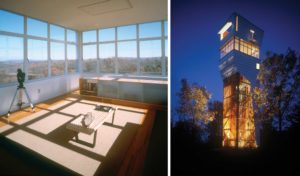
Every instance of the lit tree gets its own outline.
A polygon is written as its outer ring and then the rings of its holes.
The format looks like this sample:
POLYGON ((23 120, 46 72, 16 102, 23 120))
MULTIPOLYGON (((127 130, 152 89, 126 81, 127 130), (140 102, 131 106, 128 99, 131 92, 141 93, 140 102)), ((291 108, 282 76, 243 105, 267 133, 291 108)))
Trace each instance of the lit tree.
POLYGON ((182 79, 181 82, 181 88, 179 93, 177 93, 177 95, 179 98, 179 106, 180 107, 176 108, 176 111, 179 116, 180 120, 184 121, 185 120, 190 116, 191 108, 192 106, 190 101, 191 97, 191 88, 187 80, 186 79, 182 79))
POLYGON ((177 95, 179 98, 179 106, 176 110, 177 114, 178 114, 181 121, 182 122, 186 122, 187 126, 186 125, 186 130, 191 132, 194 137, 196 136, 197 132, 203 132, 200 137, 203 139, 207 139, 208 134, 207 133, 207 125, 211 120, 212 122, 213 118, 208 111, 207 105, 209 100, 211 96, 209 92, 203 87, 196 84, 193 84, 191 87, 186 79, 182 79, 181 82, 182 87, 180 91, 177 95))

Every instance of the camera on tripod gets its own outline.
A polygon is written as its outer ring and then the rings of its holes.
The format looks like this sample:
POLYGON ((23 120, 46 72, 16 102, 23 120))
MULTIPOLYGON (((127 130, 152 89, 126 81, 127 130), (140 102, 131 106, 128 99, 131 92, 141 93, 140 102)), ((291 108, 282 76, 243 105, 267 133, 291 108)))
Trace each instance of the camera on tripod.
POLYGON ((20 69, 18 69, 17 72, 17 80, 19 84, 16 90, 12 101, 8 112, 7 115, 7 117, 9 117, 11 112, 12 107, 16 97, 16 96, 19 91, 18 102, 17 104, 19 107, 20 110, 22 106, 24 103, 23 101, 22 103, 23 97, 23 92, 25 92, 25 94, 32 110, 34 113, 35 109, 34 111, 34 106, 25 87, 24 85, 25 77, 25 73, 20 69))

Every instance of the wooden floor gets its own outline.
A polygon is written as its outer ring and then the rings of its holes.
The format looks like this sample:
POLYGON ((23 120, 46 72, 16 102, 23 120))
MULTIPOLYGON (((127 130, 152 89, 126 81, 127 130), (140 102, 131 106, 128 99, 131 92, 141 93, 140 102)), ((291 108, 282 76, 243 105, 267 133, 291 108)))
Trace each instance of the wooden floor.
MULTIPOLYGON (((96 96, 86 95, 80 95, 79 90, 77 90, 68 94, 62 95, 46 101, 35 105, 35 112, 37 112, 41 110, 49 108, 51 106, 58 104, 63 101, 64 98, 72 97, 73 98, 81 98, 85 100, 90 100, 113 104, 118 105, 128 106, 132 107, 148 109, 159 110, 167 111, 167 106, 143 103, 131 101, 117 99, 105 98, 96 96)), ((28 107, 12 113, 11 114, 8 119, 9 121, 14 122, 25 117, 32 114, 33 113, 30 107, 28 107)), ((2 114, 0 117, 2 119, 7 119, 7 114, 2 114)), ((5 121, 0 121, 0 127, 6 125, 5 121)))
MULTIPOLYGON (((119 167, 118 175, 140 175, 144 167, 144 163, 146 156, 151 135, 154 122, 155 122, 156 112, 158 110, 167 112, 167 107, 158 105, 148 104, 130 101, 114 99, 110 99, 101 97, 85 95, 80 95, 79 91, 75 91, 68 94, 63 95, 41 103, 35 105, 35 112, 43 110, 60 103, 66 98, 79 98, 83 100, 88 100, 101 102, 138 108, 148 109, 147 117, 143 124, 139 129, 136 135, 131 143, 129 148, 125 156, 120 168, 119 167)), ((30 107, 12 113, 8 119, 8 121, 2 120, 0 122, 0 128, 10 122, 15 122, 32 114, 33 113, 30 107)), ((0 119, 7 119, 6 115, 2 115, 0 119)), ((167 125, 165 128, 167 129, 167 125)))

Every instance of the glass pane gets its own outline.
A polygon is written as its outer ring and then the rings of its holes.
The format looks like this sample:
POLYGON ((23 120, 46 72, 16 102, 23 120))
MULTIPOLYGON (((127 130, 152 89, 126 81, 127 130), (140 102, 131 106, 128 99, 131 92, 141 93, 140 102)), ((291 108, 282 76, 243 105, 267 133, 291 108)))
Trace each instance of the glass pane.
POLYGON ((51 48, 50 46, 51 54, 51 75, 53 76, 62 75, 64 74, 65 58, 65 54, 64 45, 63 43, 51 42, 51 48))
POLYGON ((142 38, 156 37, 160 37, 161 35, 161 30, 162 32, 161 26, 161 22, 151 22, 153 23, 149 23, 141 24, 139 26, 139 37, 142 38))
POLYGON ((93 72, 95 73, 97 69, 96 70, 97 66, 97 50, 96 45, 83 45, 83 71, 86 72, 93 72))
POLYGON ((137 56, 137 45, 136 41, 129 41, 125 42, 118 42, 118 55, 119 59, 120 57, 127 58, 136 58, 137 56))
POLYGON ((77 57, 76 50, 76 45, 74 45, 68 44, 67 47, 67 59, 68 69, 68 73, 75 73, 77 69, 77 64, 76 55, 77 57))
POLYGON ((49 76, 48 75, 48 68, 47 49, 47 41, 39 40, 28 39, 28 58, 29 62, 28 71, 28 78, 29 80, 41 78, 49 76))
POLYGON ((110 28, 108 29, 100 29, 99 32, 99 40, 100 42, 109 41, 114 41, 115 39, 115 28, 110 28))
POLYGON ((50 38, 53 39, 58 40, 62 40, 62 42, 65 38, 64 28, 54 25, 50 25, 50 38))
POLYGON ((115 57, 115 44, 113 43, 109 43, 107 44, 100 44, 99 47, 99 52, 100 58, 110 58, 115 57))
POLYGON ((168 51, 168 41, 169 40, 165 39, 165 58, 164 59, 166 71, 166 75, 168 75, 168 54, 169 56, 168 51))
POLYGON ((16 33, 24 34, 24 17, 19 15, 2 10, 0 10, 0 30, 3 31, 11 32, 16 33))
POLYGON ((17 81, 16 77, 17 69, 19 68, 23 69, 23 42, 23 38, 17 37, 13 37, 2 35, 0 35, 0 83, 6 83, 15 82, 17 81))
POLYGON ((161 40, 152 40, 148 41, 141 41, 140 44, 140 57, 142 58, 141 61, 140 66, 141 72, 142 74, 153 75, 161 75, 162 68, 161 65, 162 48, 161 47, 161 40))
POLYGON ((94 30, 92 31, 87 31, 82 33, 83 39, 83 43, 94 42, 96 42, 97 38, 96 37, 96 31, 94 30))
POLYGON ((118 45, 118 59, 119 73, 136 73, 137 71, 137 61, 138 63, 137 56, 137 45, 136 41, 131 41, 127 42, 119 42, 118 45))
POLYGON ((67 56, 68 60, 75 60, 77 55, 76 52, 76 45, 68 44, 67 47, 67 56))
POLYGON ((164 23, 164 36, 168 36, 168 22, 166 20, 164 23))
POLYGON ((51 60, 64 60, 65 56, 64 44, 63 43, 51 42, 51 60))
POLYGON ((141 41, 140 44, 140 57, 143 58, 162 57, 160 56, 162 56, 161 41, 162 40, 151 40, 147 41, 141 41))
POLYGON ((120 27, 117 28, 118 36, 118 40, 136 39, 136 25, 132 25, 128 26, 124 26, 120 27))
POLYGON ((47 32, 48 30, 47 23, 37 20, 29 18, 27 20, 27 33, 30 35, 41 37, 47 38, 48 32, 47 32))
POLYGON ((100 62, 100 72, 105 73, 114 73, 115 71, 115 44, 113 43, 110 43, 106 44, 100 44, 99 47, 100 62))
POLYGON ((67 41, 70 42, 76 42, 76 32, 72 30, 67 30, 67 41))
POLYGON ((165 56, 168 57, 168 41, 169 40, 165 39, 165 56))

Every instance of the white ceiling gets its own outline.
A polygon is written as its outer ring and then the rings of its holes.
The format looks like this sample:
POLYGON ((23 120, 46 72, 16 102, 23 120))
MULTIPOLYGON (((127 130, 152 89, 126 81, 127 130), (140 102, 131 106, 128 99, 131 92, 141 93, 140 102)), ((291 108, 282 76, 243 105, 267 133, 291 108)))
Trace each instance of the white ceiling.
POLYGON ((36 18, 56 24, 81 31, 92 29, 110 27, 152 21, 168 19, 168 0, 0 0, 0 8, 19 13, 31 17, 36 18))

